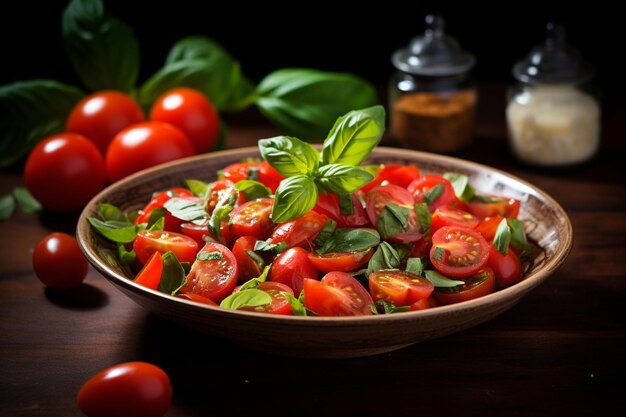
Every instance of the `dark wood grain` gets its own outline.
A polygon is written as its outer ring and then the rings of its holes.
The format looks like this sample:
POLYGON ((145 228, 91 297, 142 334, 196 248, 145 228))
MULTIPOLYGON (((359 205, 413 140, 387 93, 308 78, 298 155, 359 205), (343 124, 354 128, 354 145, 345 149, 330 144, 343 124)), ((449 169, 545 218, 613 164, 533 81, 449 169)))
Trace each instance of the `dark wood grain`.
MULTIPOLYGON (((274 412, 289 415, 308 415, 543 416, 624 415, 626 404, 622 399, 626 383, 626 193, 623 157, 626 114, 615 114, 606 116, 602 150, 596 159, 579 167, 556 170, 536 169, 516 162, 507 150, 500 110, 489 107, 482 113, 474 146, 457 156, 499 168, 525 179, 552 195, 568 212, 574 227, 574 246, 568 259, 559 271, 509 311, 485 324, 450 336, 379 356, 342 360, 305 360, 279 357, 251 351, 171 323, 146 312, 122 294, 91 268, 84 285, 72 292, 46 291, 33 273, 31 263, 32 249, 39 239, 53 230, 73 231, 76 218, 50 215, 35 216, 19 213, 0 227, 0 416, 80 416, 74 398, 82 383, 99 370, 122 361, 141 360, 155 363, 169 372, 174 388, 174 404, 166 416, 256 415, 274 412)), ((248 145, 275 132, 271 127, 251 125, 230 126, 230 146, 248 145)), ((19 171, 3 171, 0 178, 0 195, 23 183, 19 171)))

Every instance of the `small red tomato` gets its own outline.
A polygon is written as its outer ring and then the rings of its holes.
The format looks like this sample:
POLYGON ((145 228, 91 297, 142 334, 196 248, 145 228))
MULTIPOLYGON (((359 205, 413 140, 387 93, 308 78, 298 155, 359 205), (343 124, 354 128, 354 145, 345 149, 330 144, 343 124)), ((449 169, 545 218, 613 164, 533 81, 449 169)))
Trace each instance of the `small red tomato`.
POLYGON ((82 134, 93 141, 104 155, 110 142, 117 133, 130 125, 144 121, 144 115, 139 105, 129 96, 119 91, 100 91, 87 96, 74 107, 66 121, 66 131, 82 134))
POLYGON ((119 364, 98 373, 88 380, 82 387, 77 396, 77 404, 80 410, 90 417, 162 417, 170 407, 172 398, 172 387, 168 376, 162 369, 152 364, 144 362, 128 362, 119 364))
POLYGON ((46 208, 54 211, 65 212, 71 212, 83 208, 88 201, 105 186, 105 170, 103 158, 97 147, 90 141, 82 135, 71 133, 62 133, 50 136, 40 142, 31 152, 26 162, 24 173, 24 178, 27 188, 38 201, 46 208))
POLYGON ((79 247, 75 238, 64 233, 56 233, 48 234, 36 245, 33 255, 33 264, 34 270, 38 278, 48 287, 54 289, 70 289, 78 287, 83 281, 88 271, 88 263, 79 247))
POLYGON ((189 88, 177 88, 168 91, 156 100, 150 112, 150 119, 172 124, 186 134, 194 146, 196 153, 206 152, 215 146, 218 140, 220 131, 220 122, 218 114, 214 107, 205 95, 196 90, 189 88))

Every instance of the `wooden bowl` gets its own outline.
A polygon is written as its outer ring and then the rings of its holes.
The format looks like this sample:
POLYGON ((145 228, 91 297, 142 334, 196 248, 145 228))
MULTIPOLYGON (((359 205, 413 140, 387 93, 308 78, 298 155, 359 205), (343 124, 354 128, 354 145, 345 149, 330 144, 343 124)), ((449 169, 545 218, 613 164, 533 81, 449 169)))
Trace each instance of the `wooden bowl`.
POLYGON ((544 192, 518 178, 489 167, 449 157, 401 149, 377 148, 368 160, 372 163, 414 164, 424 172, 442 173, 452 171, 468 175, 472 184, 480 193, 491 193, 521 199, 522 206, 519 217, 524 223, 527 234, 538 245, 528 263, 525 279, 516 285, 480 298, 452 305, 414 312, 362 317, 309 317, 277 316, 241 311, 232 311, 195 303, 158 292, 134 283, 117 261, 115 247, 97 234, 88 224, 87 217, 96 215, 99 203, 109 202, 125 210, 137 209, 146 203, 153 192, 180 185, 181 179, 192 178, 208 181, 216 179, 216 170, 247 157, 259 156, 258 149, 251 147, 202 155, 161 165, 138 173, 108 187, 91 200, 80 216, 77 228, 77 239, 87 258, 99 272, 133 300, 150 311, 165 318, 250 348, 282 355, 305 357, 351 357, 372 355, 394 350, 419 342, 453 333, 487 321, 510 308, 546 279, 564 262, 572 246, 572 227, 567 215, 557 202, 544 192))

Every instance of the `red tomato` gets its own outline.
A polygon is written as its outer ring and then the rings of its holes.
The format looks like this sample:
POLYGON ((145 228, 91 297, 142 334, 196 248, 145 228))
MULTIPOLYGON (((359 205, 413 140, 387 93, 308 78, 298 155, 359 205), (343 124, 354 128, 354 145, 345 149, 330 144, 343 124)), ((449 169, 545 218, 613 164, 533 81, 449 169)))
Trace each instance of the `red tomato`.
POLYGON ((95 145, 82 135, 71 133, 62 133, 48 137, 37 144, 28 157, 25 168, 24 177, 27 188, 38 201, 47 209, 62 212, 71 212, 83 208, 89 200, 103 188, 106 180, 104 163, 101 153, 95 145))
POLYGON ((229 165, 223 169, 223 176, 225 180, 229 180, 235 183, 244 180, 249 179, 249 168, 257 168, 259 164, 258 162, 238 162, 233 164, 229 165))
POLYGON ((284 177, 277 171, 272 167, 271 167, 267 161, 263 161, 258 165, 259 173, 259 181, 268 187, 274 194, 281 181, 284 177))
POLYGON ((312 311, 321 316, 346 316, 369 315, 373 314, 371 308, 373 301, 370 295, 367 291, 354 277, 344 272, 331 272, 323 277, 321 281, 314 280, 308 278, 304 280, 305 306, 312 311))
POLYGON ((145 230, 138 233, 133 244, 133 248, 137 256, 138 261, 143 265, 147 263, 152 255, 156 252, 163 254, 171 250, 180 262, 188 262, 193 263, 198 251, 198 245, 196 241, 188 236, 179 233, 163 231, 151 231, 145 230))
POLYGON ((315 253, 309 253, 308 257, 312 264, 320 271, 326 273, 336 271, 340 271, 344 272, 353 271, 357 269, 369 261, 373 253, 373 248, 368 249, 355 252, 339 252, 322 254, 322 255, 315 253))
POLYGON ((212 183, 208 199, 207 200, 206 212, 211 215, 215 208, 218 204, 223 205, 229 201, 233 195, 236 202, 235 204, 238 205, 245 203, 245 196, 236 189, 233 182, 229 180, 219 180, 212 183))
POLYGON ((486 264, 489 253, 489 248, 488 244, 480 234, 473 230, 465 227, 455 226, 447 226, 441 228, 433 234, 432 239, 433 245, 430 252, 430 260, 434 267, 440 272, 445 275, 453 277, 466 277, 474 274, 486 264))
MULTIPOLYGON (((381 214, 389 203, 392 203, 402 207, 409 208, 408 215, 408 227, 403 231, 392 237, 386 237, 385 240, 402 243, 415 242, 421 238, 420 227, 414 207, 414 202, 410 193, 404 188, 394 185, 386 185, 376 187, 367 194, 366 210, 371 223, 378 228, 378 221, 381 214)), ((382 236, 384 232, 379 230, 382 236)))
POLYGON ((312 242, 325 225, 328 218, 324 215, 319 214, 314 211, 310 211, 299 218, 280 224, 274 231, 270 239, 270 243, 275 243, 286 242, 289 247, 301 246, 308 248, 312 247, 312 242))
POLYGON ((107 150, 105 159, 107 175, 110 182, 114 182, 140 170, 162 163, 189 156, 194 154, 193 146, 185 134, 175 127, 163 122, 151 121, 132 125, 119 132, 112 140, 107 150))
POLYGON ((390 302, 396 306, 405 306, 413 304, 420 300, 429 298, 434 289, 434 285, 427 279, 415 274, 401 270, 383 270, 374 272, 368 276, 370 293, 375 301, 382 300, 390 302))
POLYGON ((202 260, 198 259, 194 262, 190 271, 187 277, 187 282, 181 290, 182 293, 194 293, 210 299, 215 302, 218 303, 231 293, 235 286, 237 279, 238 272, 237 263, 235 257, 227 247, 218 243, 207 243, 200 252, 207 254, 212 252, 216 252, 220 254, 222 259, 202 260))
POLYGON ((404 188, 407 188, 409 184, 420 176, 420 170, 414 166, 408 166, 391 164, 389 165, 385 165, 381 167, 375 179, 360 189, 364 191, 368 192, 376 186, 384 182, 390 184, 397 185, 404 188))
POLYGON ((511 218, 517 218, 521 204, 520 200, 499 196, 490 195, 479 197, 468 204, 468 211, 480 218, 499 216, 511 218))
POLYGON ((426 174, 412 182, 408 187, 408 191, 413 195, 415 202, 420 203, 424 202, 423 195, 429 192, 440 184, 442 184, 443 188, 441 195, 429 204, 428 205, 430 211, 433 212, 439 207, 449 207, 464 208, 464 204, 456 197, 454 190, 450 182, 442 176, 434 174, 426 174))
POLYGON ((313 210, 319 213, 327 216, 335 221, 338 227, 360 227, 368 225, 370 223, 362 204, 358 197, 354 193, 352 196, 353 214, 349 215, 345 215, 341 214, 339 202, 339 198, 336 194, 328 192, 327 194, 318 194, 317 202, 313 210))
MULTIPOLYGON (((152 214, 153 210, 163 208, 164 204, 173 197, 177 197, 186 199, 197 202, 202 202, 203 200, 192 195, 191 191, 183 188, 175 188, 164 192, 156 193, 151 200, 143 209, 139 211, 139 214, 135 221, 135 224, 148 223, 152 214)), ((181 224, 185 221, 174 216, 169 211, 165 213, 164 222, 164 231, 180 232, 181 228, 181 224)))
MULTIPOLYGON (((195 240, 198 244, 199 248, 203 247, 207 242, 216 242, 217 240, 208 230, 207 223, 199 225, 192 223, 183 223, 181 226, 181 232, 195 240)), ((221 223, 220 232, 227 246, 231 246, 235 239, 226 221, 221 223)))
POLYGON ((295 294, 299 294, 303 288, 303 280, 306 278, 317 279, 318 272, 316 268, 309 259, 309 252, 298 247, 288 249, 277 256, 272 265, 269 274, 268 280, 270 281, 283 283, 293 289, 295 294))
POLYGON ((234 235, 238 237, 247 236, 253 236, 258 240, 264 240, 268 238, 272 232, 274 225, 270 218, 272 211, 274 199, 270 198, 258 198, 258 199, 247 202, 235 208, 230 214, 230 228, 234 235))
POLYGON ((263 270, 264 264, 263 262, 260 263, 248 254, 249 251, 254 251, 254 247, 257 240, 254 236, 243 236, 236 240, 233 246, 232 252, 236 259, 239 273, 238 276, 239 280, 247 280, 253 278, 259 277, 263 270))
POLYGON ((219 139, 220 129, 220 120, 217 111, 205 95, 194 89, 182 87, 170 90, 158 98, 152 107, 149 119, 168 123, 178 128, 189 138, 193 145, 196 153, 205 152, 213 148, 219 139))
POLYGON ((88 264, 74 237, 63 233, 53 233, 46 236, 35 246, 33 254, 33 267, 36 275, 47 287, 60 290, 76 288, 82 283, 88 271, 88 264))
POLYGON ((478 232, 489 242, 493 241, 498 227, 501 222, 504 218, 504 217, 497 215, 496 216, 483 218, 475 229, 478 232))
POLYGON ((269 294, 272 298, 272 303, 254 307, 243 307, 239 310, 258 312, 281 315, 293 315, 292 309, 289 302, 281 292, 285 292, 294 295, 293 290, 287 285, 277 282, 263 282, 259 284, 259 289, 269 294))
POLYGON ((431 296, 431 297, 423 299, 421 299, 410 305, 410 311, 418 311, 427 309, 438 306, 438 304, 436 300, 431 296))
POLYGON ((176 295, 180 298, 199 303, 213 306, 217 306, 219 305, 208 298, 202 296, 194 293, 180 293, 176 295))
POLYGON ((155 251, 137 275, 134 280, 137 283, 157 291, 161 278, 163 270, 163 262, 161 254, 155 251))
POLYGON ((493 270, 486 265, 475 274, 467 278, 454 278, 465 282, 465 284, 450 288, 438 288, 433 292, 433 296, 438 303, 442 305, 452 304, 480 297, 492 293, 495 288, 495 280, 493 270))
POLYGON ((518 257, 513 250, 509 249, 506 255, 502 255, 491 243, 489 246, 489 257, 486 264, 493 269, 497 283, 499 287, 507 287, 515 284, 521 281, 523 277, 523 270, 518 257))
POLYGON ((96 145, 104 156, 113 137, 123 129, 131 125, 144 121, 144 115, 140 107, 134 99, 124 93, 117 91, 99 91, 84 98, 73 108, 66 122, 66 131, 84 135, 96 145))
POLYGON ((416 257, 423 258, 427 257, 429 255, 432 244, 432 239, 431 241, 430 235, 426 235, 416 242, 412 243, 408 257, 408 258, 412 258, 416 257))
POLYGON ((82 387, 77 396, 77 404, 80 410, 90 417, 159 417, 164 415, 170 407, 172 398, 172 387, 168 376, 162 369, 152 364, 144 362, 128 362, 115 365, 98 373, 89 379, 82 387))
POLYGON ((430 230, 431 234, 435 232, 442 227, 447 226, 464 226, 473 229, 479 224, 479 219, 467 212, 459 209, 442 206, 436 209, 432 215, 431 227, 430 230))

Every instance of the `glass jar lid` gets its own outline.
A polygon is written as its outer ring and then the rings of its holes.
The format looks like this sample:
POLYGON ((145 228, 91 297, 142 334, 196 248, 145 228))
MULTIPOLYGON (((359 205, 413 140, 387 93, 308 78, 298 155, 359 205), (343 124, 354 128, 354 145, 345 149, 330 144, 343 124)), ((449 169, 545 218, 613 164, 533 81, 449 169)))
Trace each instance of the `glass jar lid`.
POLYGON ((579 51, 565 41, 565 30, 562 25, 548 22, 545 42, 533 48, 527 57, 515 64, 513 68, 513 76, 524 83, 535 84, 580 83, 588 80, 596 73, 593 65, 585 61, 579 51))
POLYGON ((426 18, 426 29, 424 35, 413 38, 407 47, 397 50, 392 56, 392 62, 395 67, 402 71, 413 74, 427 76, 449 76, 469 71, 475 64, 475 57, 470 53, 463 51, 457 40, 445 34, 445 20, 440 16, 429 14, 426 18))

